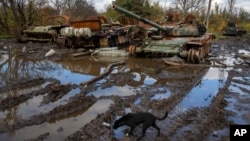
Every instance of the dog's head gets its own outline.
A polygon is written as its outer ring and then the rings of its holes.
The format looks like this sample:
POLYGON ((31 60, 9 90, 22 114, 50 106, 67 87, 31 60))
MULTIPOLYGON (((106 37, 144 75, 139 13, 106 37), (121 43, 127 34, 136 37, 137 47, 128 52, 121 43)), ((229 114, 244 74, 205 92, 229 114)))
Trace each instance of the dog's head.
POLYGON ((128 115, 125 115, 119 119, 115 121, 114 126, 113 124, 113 129, 116 129, 124 125, 125 125, 127 120, 130 115, 131 114, 126 114, 128 115))
POLYGON ((113 129, 116 129, 124 125, 124 121, 120 119, 123 119, 121 118, 117 120, 116 120, 113 126, 113 129))

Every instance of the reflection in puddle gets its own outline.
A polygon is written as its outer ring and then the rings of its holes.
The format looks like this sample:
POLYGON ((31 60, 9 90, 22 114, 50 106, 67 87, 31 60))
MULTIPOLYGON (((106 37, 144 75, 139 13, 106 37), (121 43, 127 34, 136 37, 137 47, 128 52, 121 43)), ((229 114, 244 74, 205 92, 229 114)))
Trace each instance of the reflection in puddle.
POLYGON ((230 88, 228 88, 231 93, 233 93, 232 97, 230 97, 226 98, 227 103, 226 110, 230 111, 230 113, 232 113, 228 118, 228 120, 233 122, 235 124, 249 124, 249 115, 250 105, 247 99, 250 99, 250 94, 248 93, 250 90, 250 77, 235 77, 231 80, 233 81, 229 87, 230 88))
POLYGON ((39 77, 46 78, 53 78, 58 80, 63 84, 69 84, 67 83, 75 84, 79 84, 92 78, 94 77, 90 74, 83 74, 75 72, 70 70, 64 69, 62 65, 51 61, 40 61, 42 62, 29 61, 19 60, 19 62, 17 62, 17 65, 13 64, 6 64, 0 69, 0 73, 2 73, 2 77, 5 78, 1 80, 3 85, 5 85, 9 79, 12 80, 26 78, 35 78, 39 77), (12 74, 19 74, 17 75, 13 75, 12 77, 12 74))
POLYGON ((39 90, 46 87, 47 86, 53 82, 46 82, 42 84, 37 86, 33 86, 30 88, 21 88, 8 90, 7 92, 2 92, 0 96, 1 98, 5 98, 9 96, 20 96, 22 94, 30 94, 31 92, 39 90))
POLYGON ((108 100, 102 99, 104 100, 99 100, 93 105, 85 112, 82 114, 78 116, 68 118, 63 120, 57 121, 54 123, 44 123, 44 124, 27 127, 25 127, 12 133, 10 133, 0 134, 0 140, 13 141, 35 138, 42 134, 49 132, 49 139, 47 140, 59 141, 63 140, 68 136, 78 130, 97 116, 98 114, 103 113, 107 111, 109 107, 113 102, 112 100, 108 100), (60 132, 58 132, 59 127, 60 128, 64 129, 60 132))
POLYGON ((238 93, 240 95, 248 95, 248 93, 242 91, 242 88, 245 88, 250 87, 242 84, 232 83, 229 88, 228 88, 230 92, 238 93))
POLYGON ((151 85, 155 83, 157 81, 155 79, 148 76, 147 76, 144 81, 144 85, 151 85))
MULTIPOLYGON (((139 59, 131 58, 122 69, 114 69, 110 75, 94 84, 95 90, 87 93, 88 96, 92 95, 99 99, 102 96, 119 96, 124 97, 137 94, 141 94, 135 99, 134 104, 142 107, 147 104, 155 100, 164 100, 169 98, 173 95, 178 93, 180 87, 184 87, 185 92, 189 91, 187 95, 178 99, 181 102, 175 107, 174 112, 182 112, 194 107, 198 107, 209 106, 213 98, 224 85, 225 81, 227 78, 227 71, 232 68, 208 68, 203 69, 196 67, 177 67, 175 66, 158 68, 158 64, 154 60, 148 59, 139 59), (194 88, 192 83, 196 84, 194 88), (119 75, 117 78, 115 73, 119 75), (119 80, 118 78, 125 78, 119 80), (207 72, 205 76, 203 75, 207 72)), ((12 80, 24 78, 35 78, 39 77, 48 78, 53 78, 59 80, 61 84, 79 84, 99 75, 105 71, 108 64, 99 62, 95 62, 87 57, 80 60, 63 61, 59 62, 45 61, 25 61, 20 59, 18 63, 16 64, 7 63, 0 69, 3 79, 1 77, 0 84, 8 85, 8 80, 12 80), (11 74, 19 74, 15 76, 11 74), (17 66, 20 68, 15 68, 17 66)), ((49 140, 63 140, 69 135, 78 130, 93 119, 100 113, 105 112, 113 101, 109 100, 99 100, 86 111, 77 115, 69 115, 68 117, 54 123, 44 123, 40 125, 24 127, 11 133, 0 134, 0 140, 21 140, 31 138, 35 138, 42 134, 49 132, 49 140), (64 131, 58 132, 57 130, 61 127, 64 131)), ((69 98, 72 97, 81 92, 81 90, 77 88, 72 90, 58 100, 53 102, 42 104, 44 98, 47 94, 32 97, 24 102, 15 107, 4 111, 0 111, 0 121, 9 119, 10 123, 16 119, 26 119, 34 115, 48 112, 57 106, 67 104, 69 98)), ((38 90, 47 85, 44 84, 30 88, 20 89, 16 91, 16 95, 27 93, 38 90)), ((232 65, 241 61, 225 56, 223 56, 226 61, 224 63, 228 65, 232 65)), ((239 84, 233 84, 230 88, 235 91, 240 91, 240 89, 235 90, 234 86, 246 88, 246 86, 239 84)), ((120 128, 115 135, 118 138, 125 135, 120 131, 124 128, 120 128)), ((6 97, 10 93, 0 94, 0 98, 6 97)), ((150 110, 147 106, 144 108, 150 110)))
POLYGON ((200 107, 209 106, 209 105, 214 96, 215 97, 221 87, 222 88, 224 85, 224 83, 227 77, 227 72, 224 71, 226 70, 219 68, 210 68, 206 75, 203 78, 199 84, 200 85, 198 85, 192 89, 176 107, 174 111, 178 112, 177 113, 186 111, 188 109, 196 107, 200 107))
POLYGON ((250 89, 250 86, 248 84, 250 83, 249 79, 250 81, 250 77, 237 77, 233 78, 233 80, 235 82, 232 82, 228 89, 229 89, 230 92, 238 93, 240 95, 247 95, 250 93, 244 92, 243 93, 242 89, 250 89), (243 83, 248 82, 245 84, 243 83))
POLYGON ((69 84, 67 83, 76 84, 80 84, 80 83, 88 80, 94 77, 89 75, 84 75, 80 73, 73 72, 70 70, 69 70, 62 68, 62 66, 58 64, 56 64, 56 67, 57 69, 53 71, 46 72, 45 75, 46 77, 50 78, 54 78, 60 81, 62 85, 63 84, 69 84))
POLYGON ((80 92, 80 89, 73 89, 65 95, 60 99, 52 103, 51 101, 50 103, 43 105, 42 103, 45 95, 34 96, 34 97, 29 99, 23 103, 22 103, 16 107, 12 108, 8 110, 5 110, 5 112, 0 112, 0 120, 6 118, 7 118, 8 113, 12 112, 13 108, 14 109, 16 116, 13 115, 14 116, 8 117, 8 120, 13 119, 14 121, 14 118, 18 117, 22 119, 26 119, 34 115, 37 115, 42 113, 46 113, 56 107, 60 105, 62 105, 67 104, 67 100, 71 97, 74 96, 80 92))
POLYGON ((153 100, 160 100, 169 98, 171 95, 170 91, 166 92, 168 93, 160 94, 156 94, 150 99, 153 100))
POLYGON ((134 90, 130 87, 126 85, 127 86, 118 87, 120 86, 113 86, 109 88, 104 88, 106 89, 99 88, 95 91, 88 94, 88 95, 92 95, 96 97, 97 98, 101 97, 102 96, 122 96, 120 97, 133 95, 135 94, 134 90))

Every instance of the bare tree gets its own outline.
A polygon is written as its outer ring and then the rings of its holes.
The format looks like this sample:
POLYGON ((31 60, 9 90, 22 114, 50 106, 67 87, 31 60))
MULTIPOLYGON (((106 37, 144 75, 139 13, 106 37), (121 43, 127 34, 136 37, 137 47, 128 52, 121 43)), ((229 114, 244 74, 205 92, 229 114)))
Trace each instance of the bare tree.
POLYGON ((1 14, 0 19, 0 24, 1 30, 8 33, 10 30, 8 23, 5 21, 8 21, 9 14, 8 12, 8 8, 7 1, 9 0, 0 0, 1 5, 0 14, 1 14))
POLYGON ((229 10, 229 15, 232 15, 233 14, 233 10, 236 2, 236 0, 228 0, 229 10))
POLYGON ((19 31, 33 24, 37 17, 38 13, 37 11, 46 3, 46 0, 0 0, 1 9, 0 13, 1 15, 0 22, 1 26, 5 27, 6 32, 14 32, 19 31), (11 16, 9 15, 13 15, 13 18, 10 19, 11 16), (7 21, 6 19, 7 17, 7 21))
POLYGON ((209 0, 207 13, 206 18, 206 23, 205 21, 206 25, 207 30, 209 25, 209 20, 211 7, 212 0, 209 0))
POLYGON ((57 15, 61 15, 63 11, 65 8, 65 0, 50 0, 50 4, 51 2, 53 6, 56 10, 57 12, 57 15))
POLYGON ((50 0, 50 1, 53 5, 57 11, 59 15, 63 14, 67 15, 71 17, 71 19, 80 20, 84 19, 89 16, 97 15, 97 11, 95 9, 92 5, 92 3, 90 3, 86 0, 50 0))
POLYGON ((83 20, 90 16, 94 16, 98 14, 93 5, 86 0, 65 0, 66 8, 67 12, 70 13, 70 17, 73 19, 78 20, 83 20))
POLYGON ((174 0, 174 2, 172 3, 176 4, 180 11, 182 11, 184 17, 188 12, 193 13, 199 11, 202 9, 203 9, 203 5, 205 5, 206 0, 174 0))

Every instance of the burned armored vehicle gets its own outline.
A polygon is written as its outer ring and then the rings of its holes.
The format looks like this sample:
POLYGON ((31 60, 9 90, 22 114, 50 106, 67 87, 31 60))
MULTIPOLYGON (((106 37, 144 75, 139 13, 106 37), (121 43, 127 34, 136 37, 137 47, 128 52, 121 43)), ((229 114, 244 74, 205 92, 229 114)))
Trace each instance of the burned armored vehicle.
POLYGON ((228 21, 227 26, 225 26, 222 30, 222 34, 225 36, 241 36, 245 34, 246 34, 246 29, 242 26, 238 26, 233 22, 229 22, 228 21))
POLYGON ((28 29, 22 31, 20 36, 17 37, 17 41, 22 42, 32 41, 39 42, 55 42, 57 38, 57 37, 60 33, 61 28, 68 26, 69 17, 67 16, 63 16, 51 16, 46 19, 44 23, 44 25, 35 25, 28 27, 28 29))
POLYGON ((92 48, 107 47, 111 47, 126 43, 127 42, 126 37, 126 32, 127 32, 126 28, 122 26, 118 23, 109 23, 106 18, 102 16, 99 16, 95 19, 90 19, 79 21, 74 21, 70 22, 70 26, 69 27, 65 27, 60 30, 60 35, 57 39, 57 44, 62 47, 75 48, 75 47, 92 48))
POLYGON ((206 33, 206 28, 202 25, 195 22, 194 16, 189 15, 186 19, 181 22, 169 25, 160 25, 133 13, 123 8, 113 4, 113 9, 126 15, 134 18, 148 25, 152 26, 152 28, 146 29, 148 35, 142 40, 141 44, 131 45, 129 48, 129 52, 131 55, 149 57, 170 57, 177 56, 189 62, 196 63, 200 63, 208 54, 210 50, 210 43, 214 37, 214 35, 210 33, 206 33))

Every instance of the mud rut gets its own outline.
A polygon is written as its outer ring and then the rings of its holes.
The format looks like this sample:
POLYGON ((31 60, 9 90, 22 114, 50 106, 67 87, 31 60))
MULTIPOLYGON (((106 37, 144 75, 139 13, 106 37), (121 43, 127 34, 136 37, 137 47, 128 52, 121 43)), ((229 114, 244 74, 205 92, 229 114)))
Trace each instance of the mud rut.
MULTIPOLYGON (((226 114, 223 109, 225 105, 225 101, 223 99, 225 92, 222 90, 214 100, 210 106, 205 108, 194 108, 180 114, 169 117, 163 121, 160 121, 157 123, 161 129, 161 136, 156 138, 156 132, 153 131, 155 129, 148 129, 152 131, 150 132, 147 133, 143 140, 160 140, 164 141, 169 140, 183 140, 187 141, 188 140, 193 141, 198 139, 203 140, 207 139, 215 130, 220 129, 227 125, 228 125, 225 115, 226 114)), ((158 111, 154 113, 164 113, 166 110, 171 111, 186 95, 189 90, 185 89, 179 89, 178 94, 174 94, 166 100, 156 101, 149 104, 145 102, 145 105, 135 106, 133 103, 138 96, 128 97, 126 98, 114 97, 115 105, 111 106, 110 110, 105 114, 83 127, 82 130, 67 138, 67 140, 117 140, 112 137, 112 130, 105 127, 100 126, 104 122, 112 123, 116 115, 124 115, 124 108, 130 107, 134 111, 148 111, 144 108, 152 109, 152 111, 158 111), (96 133, 101 133, 97 136, 96 133)), ((137 127, 134 132, 135 135, 141 135, 141 127, 137 127)), ((136 140, 136 136, 134 137, 125 137, 118 140, 136 140)), ((195 85, 189 82, 182 85, 190 85, 189 88, 195 85)), ((155 114, 159 117, 163 115, 155 114)))
MULTIPOLYGON (((136 95, 121 97, 117 96, 107 97, 103 96, 98 99, 108 98, 113 100, 114 102, 106 113, 100 114, 97 117, 73 134, 67 137, 66 141, 81 141, 79 140, 97 141, 104 140, 102 141, 118 140, 114 138, 114 133, 111 127, 103 126, 103 122, 109 123, 113 123, 116 116, 125 114, 124 109, 129 107, 133 112, 140 111, 145 111, 152 110, 153 114, 160 117, 166 110, 170 111, 170 115, 165 120, 156 122, 161 129, 161 135, 156 138, 156 131, 150 127, 142 140, 155 140, 164 141, 168 140, 175 141, 179 141, 212 140, 218 141, 225 140, 229 140, 228 131, 228 127, 232 122, 227 119, 228 115, 233 114, 233 113, 224 109, 228 102, 224 98, 229 94, 233 95, 233 93, 228 90, 232 82, 241 84, 250 85, 248 79, 248 82, 241 80, 235 80, 234 77, 241 76, 245 76, 246 77, 250 75, 249 66, 235 65, 235 69, 230 70, 228 73, 228 77, 223 88, 221 88, 208 107, 191 108, 184 112, 174 115, 171 112, 181 101, 194 86, 199 85, 199 81, 195 81, 194 77, 200 78, 207 71, 207 67, 199 67, 195 69, 202 72, 200 77, 193 72, 191 73, 195 75, 187 76, 185 73, 179 74, 175 71, 181 68, 168 68, 168 71, 174 74, 170 76, 167 76, 166 81, 158 82, 153 86, 144 88, 139 91, 136 91, 136 95), (166 88, 171 89, 172 93, 168 99, 149 102, 143 102, 139 105, 134 104, 134 101, 144 95, 146 100, 147 99, 153 96, 157 87, 161 87, 164 83, 166 88), (242 74, 234 70, 240 68, 244 70, 242 74), (175 81, 174 85, 165 82, 175 81), (227 132, 219 132, 225 130, 227 132)), ((32 79, 17 80, 9 83, 4 87, 0 87, 0 92, 3 93, 10 90, 33 87, 37 85, 42 85, 43 87, 26 94, 21 94, 17 96, 0 99, 0 110, 3 111, 16 106, 35 96, 44 95, 44 98, 42 104, 55 101, 75 88, 82 88, 81 92, 75 96, 70 98, 67 104, 56 107, 50 111, 33 116, 28 119, 17 121, 13 123, 1 122, 0 129, 0 133, 10 132, 27 126, 36 125, 46 122, 52 122, 59 119, 64 119, 68 115, 82 113, 98 100, 93 96, 86 96, 89 92, 94 90, 90 84, 105 76, 98 76, 100 77, 81 84, 85 85, 89 83, 88 87, 73 85, 69 84, 63 85, 57 80, 40 78, 32 79)), ((134 84, 130 80, 134 77, 128 72, 125 73, 119 70, 122 66, 116 67, 119 73, 110 73, 111 69, 115 66, 111 66, 104 75, 109 75, 109 79, 107 83, 102 84, 101 87, 109 87, 110 84, 123 85, 124 82, 134 84)), ((141 127, 137 127, 134 132, 135 136, 129 137, 125 136, 119 139, 126 141, 136 140, 136 137, 141 134, 141 127)), ((44 133, 38 137, 30 140, 46 140, 50 133, 44 133)), ((250 93, 250 89, 245 88, 240 89, 246 93, 250 93)), ((186 67, 183 68, 187 72, 191 70, 186 67)), ((34 56, 39 56, 40 52, 37 52, 34 56)), ((126 65, 134 65, 132 64, 126 63, 126 65)), ((48 49, 42 51, 44 52, 48 51, 48 49)))
MULTIPOLYGON (((242 80, 235 80, 232 78, 239 77, 246 77, 250 75, 249 66, 240 64, 235 64, 234 69, 228 71, 228 76, 223 88, 220 88, 218 93, 213 99, 211 103, 208 107, 191 108, 186 111, 176 115, 171 115, 166 119, 157 123, 161 129, 161 133, 160 137, 156 137, 156 132, 153 128, 149 128, 146 135, 142 140, 148 141, 152 140, 163 141, 169 140, 174 141, 191 141, 202 140, 207 141, 211 140, 216 141, 229 141, 229 125, 235 122, 228 120, 228 116, 233 112, 224 109, 227 105, 225 98, 234 95, 229 89, 229 88, 232 83, 233 82, 250 86, 249 85, 249 80, 246 81, 242 80), (234 70, 241 68, 244 73, 240 73, 234 70)), ((176 94, 172 94, 167 100, 154 101, 150 103, 143 103, 139 106, 132 103, 142 94, 151 95, 154 93, 151 88, 146 88, 146 90, 141 92, 136 93, 139 95, 124 97, 114 97, 115 104, 111 106, 109 111, 102 115, 98 117, 90 123, 84 126, 81 130, 70 136, 66 139, 68 141, 83 140, 118 140, 115 138, 113 138, 113 134, 112 128, 102 126, 103 122, 111 123, 115 120, 114 117, 118 115, 125 115, 124 109, 130 107, 133 112, 138 111, 146 111, 151 109, 156 116, 163 116, 158 113, 163 113, 167 110, 171 112, 177 105, 186 95, 190 90, 194 86, 200 82, 192 82, 193 79, 186 79, 186 75, 178 76, 174 76, 175 82, 181 82, 181 84, 176 84, 174 88, 172 88, 176 90, 176 94), (182 78, 185 81, 175 81, 182 78)), ((135 140, 141 133, 141 127, 137 127, 134 132, 135 136, 128 137, 126 136, 118 139, 120 140, 128 141, 135 140)), ((249 93, 250 89, 240 88, 244 92, 249 93)), ((232 54, 235 50, 235 48, 227 48, 232 54)), ((250 50, 249 46, 242 49, 250 50)), ((121 79, 123 74, 117 74, 121 79)), ((124 132, 128 133, 128 128, 124 132)), ((224 41, 221 42, 225 45, 224 41)), ((247 102, 244 103, 249 105, 247 102)))

